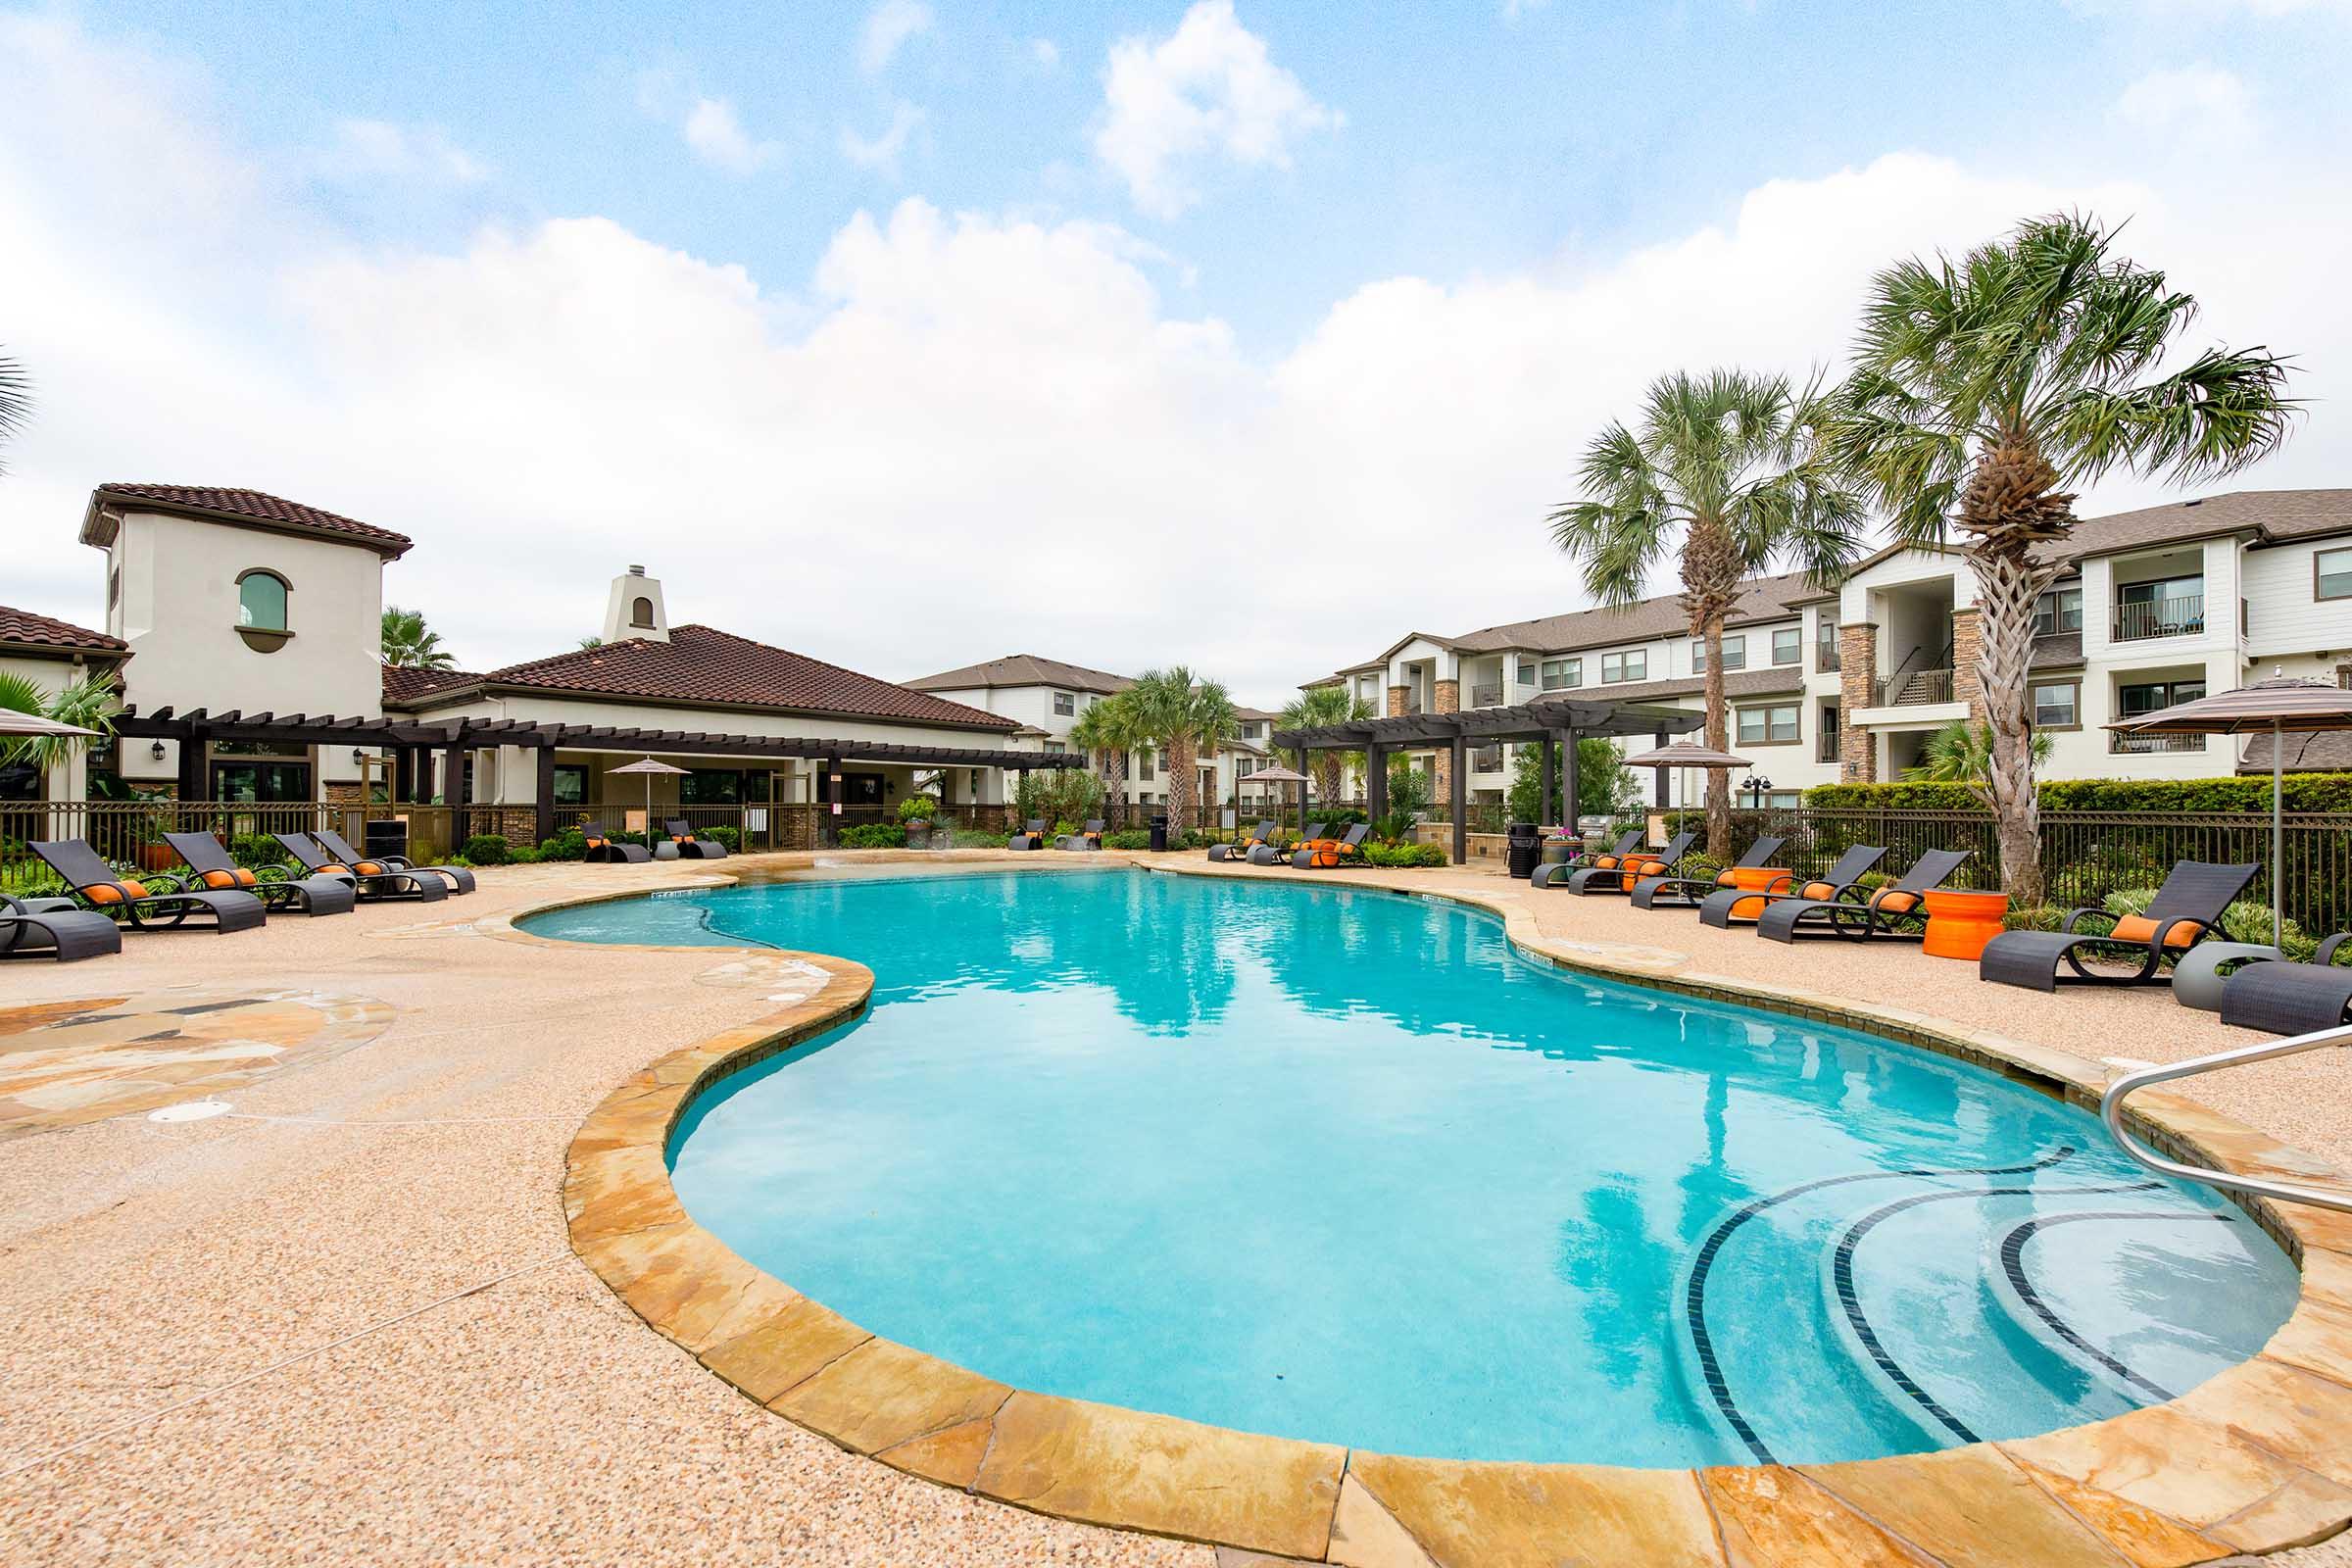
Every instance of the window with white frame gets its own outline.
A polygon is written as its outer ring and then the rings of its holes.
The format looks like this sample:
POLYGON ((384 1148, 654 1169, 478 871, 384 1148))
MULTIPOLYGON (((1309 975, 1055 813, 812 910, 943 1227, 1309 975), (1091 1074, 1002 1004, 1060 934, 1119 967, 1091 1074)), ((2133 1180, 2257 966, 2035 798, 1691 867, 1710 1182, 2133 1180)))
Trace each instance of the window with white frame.
MULTIPOLYGON (((1723 640, 1723 667, 1727 671, 1744 668, 1744 634, 1726 635, 1723 640)), ((1691 668, 1693 672, 1703 672, 1706 666, 1706 645, 1703 639, 1694 639, 1691 646, 1691 668)))
POLYGON ((1776 628, 1772 633, 1772 662, 1774 665, 1794 665, 1801 660, 1802 631, 1800 627, 1776 628))
POLYGON ((1799 739, 1799 709, 1797 705, 1788 704, 1741 708, 1737 710, 1738 740, 1740 745, 1792 744, 1799 739))
POLYGON ((2321 601, 2352 599, 2352 546, 2318 551, 2315 556, 2315 597, 2321 601))
POLYGON ((1517 662, 1516 672, 1517 684, 1524 687, 1537 686, 1539 679, 1537 661, 1522 659, 1517 662))
POLYGON ((1614 684, 1646 680, 1646 649, 1626 652, 1604 654, 1601 658, 1600 681, 1604 684, 1614 684))

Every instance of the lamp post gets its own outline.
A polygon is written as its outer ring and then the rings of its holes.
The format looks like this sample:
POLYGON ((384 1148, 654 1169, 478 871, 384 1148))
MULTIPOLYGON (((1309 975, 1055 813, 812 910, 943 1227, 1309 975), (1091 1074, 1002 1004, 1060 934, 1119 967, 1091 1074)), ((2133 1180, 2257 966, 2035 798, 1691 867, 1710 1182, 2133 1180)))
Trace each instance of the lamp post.
POLYGON ((1773 789, 1772 781, 1768 778, 1752 775, 1741 782, 1740 789, 1750 794, 1750 809, 1759 811, 1762 809, 1764 796, 1773 789))

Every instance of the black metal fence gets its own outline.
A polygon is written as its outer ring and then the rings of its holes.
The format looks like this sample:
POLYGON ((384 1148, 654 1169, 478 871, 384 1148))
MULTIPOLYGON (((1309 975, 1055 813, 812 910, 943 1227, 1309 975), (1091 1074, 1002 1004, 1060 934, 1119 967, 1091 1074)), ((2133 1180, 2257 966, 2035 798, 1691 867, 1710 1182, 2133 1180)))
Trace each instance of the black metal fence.
MULTIPOLYGON (((2094 906, 2114 892, 2155 888, 2178 860, 2195 860, 2260 866, 2245 897, 2267 905, 2271 897, 2272 818, 2266 813, 2220 812, 2192 813, 2044 811, 2040 814, 2041 861, 2048 902, 2060 907, 2094 906)), ((1743 854, 1756 837, 1771 833, 1789 840, 1775 861, 1804 875, 1820 875, 1851 845, 1877 845, 1888 850, 1881 868, 1897 874, 1928 849, 1965 850, 1971 858, 1950 880, 1953 886, 1993 889, 2000 883, 1998 845, 1991 816, 1981 811, 1813 809, 1735 810, 1732 854, 1743 854)), ((2352 927, 2352 813, 2310 812, 2284 816, 2281 890, 2285 916, 2313 936, 2352 927)), ((1703 812, 1669 812, 1669 827, 1703 828, 1703 812)))

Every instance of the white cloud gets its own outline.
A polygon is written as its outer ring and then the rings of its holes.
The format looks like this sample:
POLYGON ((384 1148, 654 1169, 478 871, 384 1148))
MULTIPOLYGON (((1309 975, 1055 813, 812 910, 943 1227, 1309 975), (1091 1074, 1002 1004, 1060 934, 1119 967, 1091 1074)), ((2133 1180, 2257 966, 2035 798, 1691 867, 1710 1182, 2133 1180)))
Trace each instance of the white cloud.
POLYGON ((480 183, 489 177, 489 168, 450 140, 440 129, 427 125, 406 126, 382 120, 347 119, 337 122, 333 143, 318 155, 317 166, 322 176, 343 182, 373 178, 431 181, 464 185, 480 183))
POLYGON ((896 105, 889 125, 876 138, 863 138, 845 126, 839 135, 843 156, 859 167, 877 171, 895 178, 899 172, 901 156, 909 138, 923 123, 926 115, 919 107, 902 101, 896 105))
POLYGON ((2184 68, 2155 70, 2133 82, 2117 98, 2113 114, 2125 124, 2146 132, 2179 133, 2202 142, 2238 141, 2250 135, 2254 121, 2253 101, 2243 81, 2232 73, 2201 63, 2184 68))
POLYGON ((933 31, 936 20, 932 8, 921 0, 881 0, 868 15, 860 31, 858 54, 860 69, 869 74, 883 72, 905 43, 933 31))
POLYGON ((1037 37, 1029 41, 1028 51, 1033 62, 1042 69, 1049 71, 1057 69, 1061 60, 1061 54, 1057 45, 1051 38, 1037 37))
POLYGON ((1137 207, 1156 217, 1173 218, 1200 199, 1189 173, 1204 156, 1219 154, 1242 166, 1289 168, 1293 138, 1341 123, 1341 117, 1314 100, 1295 74, 1273 64, 1265 42, 1238 22, 1231 0, 1199 0, 1166 38, 1129 37, 1112 45, 1104 77, 1104 106, 1093 138, 1096 156, 1124 181, 1137 207))
POLYGON ((754 139, 743 126, 732 103, 725 99, 698 98, 687 113, 680 128, 690 148, 706 162, 735 174, 751 174, 769 164, 782 154, 779 142, 754 139))
MULTIPOLYGON (((400 603, 420 605, 469 665, 546 655, 594 630, 610 573, 651 550, 676 612, 885 675, 908 676, 1010 651, 1007 626, 1035 651, 1119 670, 1183 660, 1231 679, 1244 701, 1277 704, 1295 682, 1369 656, 1405 625, 1454 631, 1588 602, 1543 528, 1587 437, 1663 369, 1732 363, 1796 370, 1840 358, 1867 275, 1893 256, 1979 241, 2033 213, 2079 206, 2132 222, 2126 246, 2205 303, 2195 341, 2263 342, 2302 358, 2312 421, 2248 486, 2340 485, 2352 471, 2352 320, 2336 306, 2338 258, 2352 253, 2352 172, 2328 149, 2188 173, 2119 133, 2108 184, 1904 153, 1829 175, 1765 182, 1701 226, 1597 263, 1458 281, 1390 276, 1348 291, 1287 353, 1253 356, 1219 319, 1174 309, 1157 284, 1166 262, 1114 226, 944 211, 918 198, 844 221, 807 278, 761 279, 593 217, 487 227, 454 248, 366 247, 280 203, 260 160, 217 140, 200 91, 142 58, 99 50, 62 24, 0 22, 0 97, 19 111, 0 152, 0 299, 39 300, 6 334, 38 380, 42 405, 0 488, 11 573, 1 599, 86 621, 101 613, 98 559, 74 538, 90 488, 121 477, 254 485, 403 530, 417 542, 387 579, 400 603), (1234 591, 1231 561, 1299 529, 1360 566, 1342 592, 1234 591), (1093 557, 1137 568, 1106 594, 1093 557)), ((2122 483, 2094 491, 2087 508, 2136 504, 2151 488, 2122 483)))

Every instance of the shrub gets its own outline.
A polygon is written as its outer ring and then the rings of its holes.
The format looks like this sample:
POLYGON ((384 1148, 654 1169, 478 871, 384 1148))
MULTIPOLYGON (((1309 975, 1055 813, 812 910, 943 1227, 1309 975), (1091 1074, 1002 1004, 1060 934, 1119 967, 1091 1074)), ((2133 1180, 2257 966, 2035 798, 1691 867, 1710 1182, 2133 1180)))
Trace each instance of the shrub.
POLYGON ((968 828, 959 826, 954 829, 954 843, 956 848, 1004 848, 1009 835, 1006 830, 995 828, 968 828))
POLYGON ((720 845, 731 853, 739 851, 742 839, 742 832, 738 827, 727 825, 716 825, 706 829, 697 829, 697 837, 710 840, 720 845))
POLYGON ((1363 847, 1367 863, 1377 867, 1397 868, 1443 866, 1450 861, 1446 852, 1439 846, 1410 843, 1386 844, 1368 843, 1363 847))
POLYGON ((291 855, 269 834, 236 835, 226 845, 231 858, 241 866, 257 870, 286 866, 291 860, 291 855))
POLYGON ((906 828, 895 824, 874 823, 854 825, 841 829, 839 839, 841 847, 855 849, 884 849, 905 848, 907 837, 906 828))
POLYGON ((538 858, 543 861, 580 860, 586 854, 585 835, 576 827, 545 840, 539 846, 538 858))
MULTIPOLYGON (((2044 810, 2119 812, 2268 812, 2271 808, 2271 781, 2266 777, 2215 777, 2180 780, 2057 779, 2040 781, 2037 788, 2038 803, 2044 810)), ((1804 806, 1811 810, 1923 809, 1982 811, 1982 805, 1965 785, 1914 782, 1817 785, 1804 791, 1804 806)), ((2287 774, 2283 781, 2283 808, 2289 811, 2352 811, 2352 772, 2287 774)))
POLYGON ((2062 928, 2068 910, 2057 906, 2044 905, 2007 910, 2003 918, 2003 929, 2008 930, 2055 931, 2062 928))
POLYGON ((1049 835, 1049 839, 1056 839, 1076 835, 1079 830, 1079 823, 1063 819, 1054 821, 1049 835))
POLYGON ((920 820, 930 820, 937 814, 938 801, 928 794, 916 793, 903 798, 897 808, 897 813, 902 824, 920 820))
POLYGON ((459 851, 461 858, 476 866, 490 866, 505 863, 510 859, 510 844, 503 836, 491 834, 476 834, 466 839, 459 851))
POLYGON ((1136 851, 1148 850, 1150 839, 1149 831, 1140 829, 1126 829, 1105 834, 1103 840, 1104 848, 1109 850, 1136 851))
POLYGON ((1014 814, 1020 822, 1039 817, 1051 822, 1065 819, 1073 823, 1105 814, 1102 808, 1103 792, 1101 780, 1093 772, 1082 768, 1035 769, 1015 789, 1014 814))
POLYGON ((1685 856, 1674 874, 1692 879, 1711 880, 1718 876, 1724 868, 1723 864, 1702 853, 1693 852, 1685 856))
POLYGON ((1200 829, 1190 829, 1183 832, 1171 841, 1172 847, 1179 850, 1204 850, 1213 844, 1221 841, 1218 837, 1200 829))

